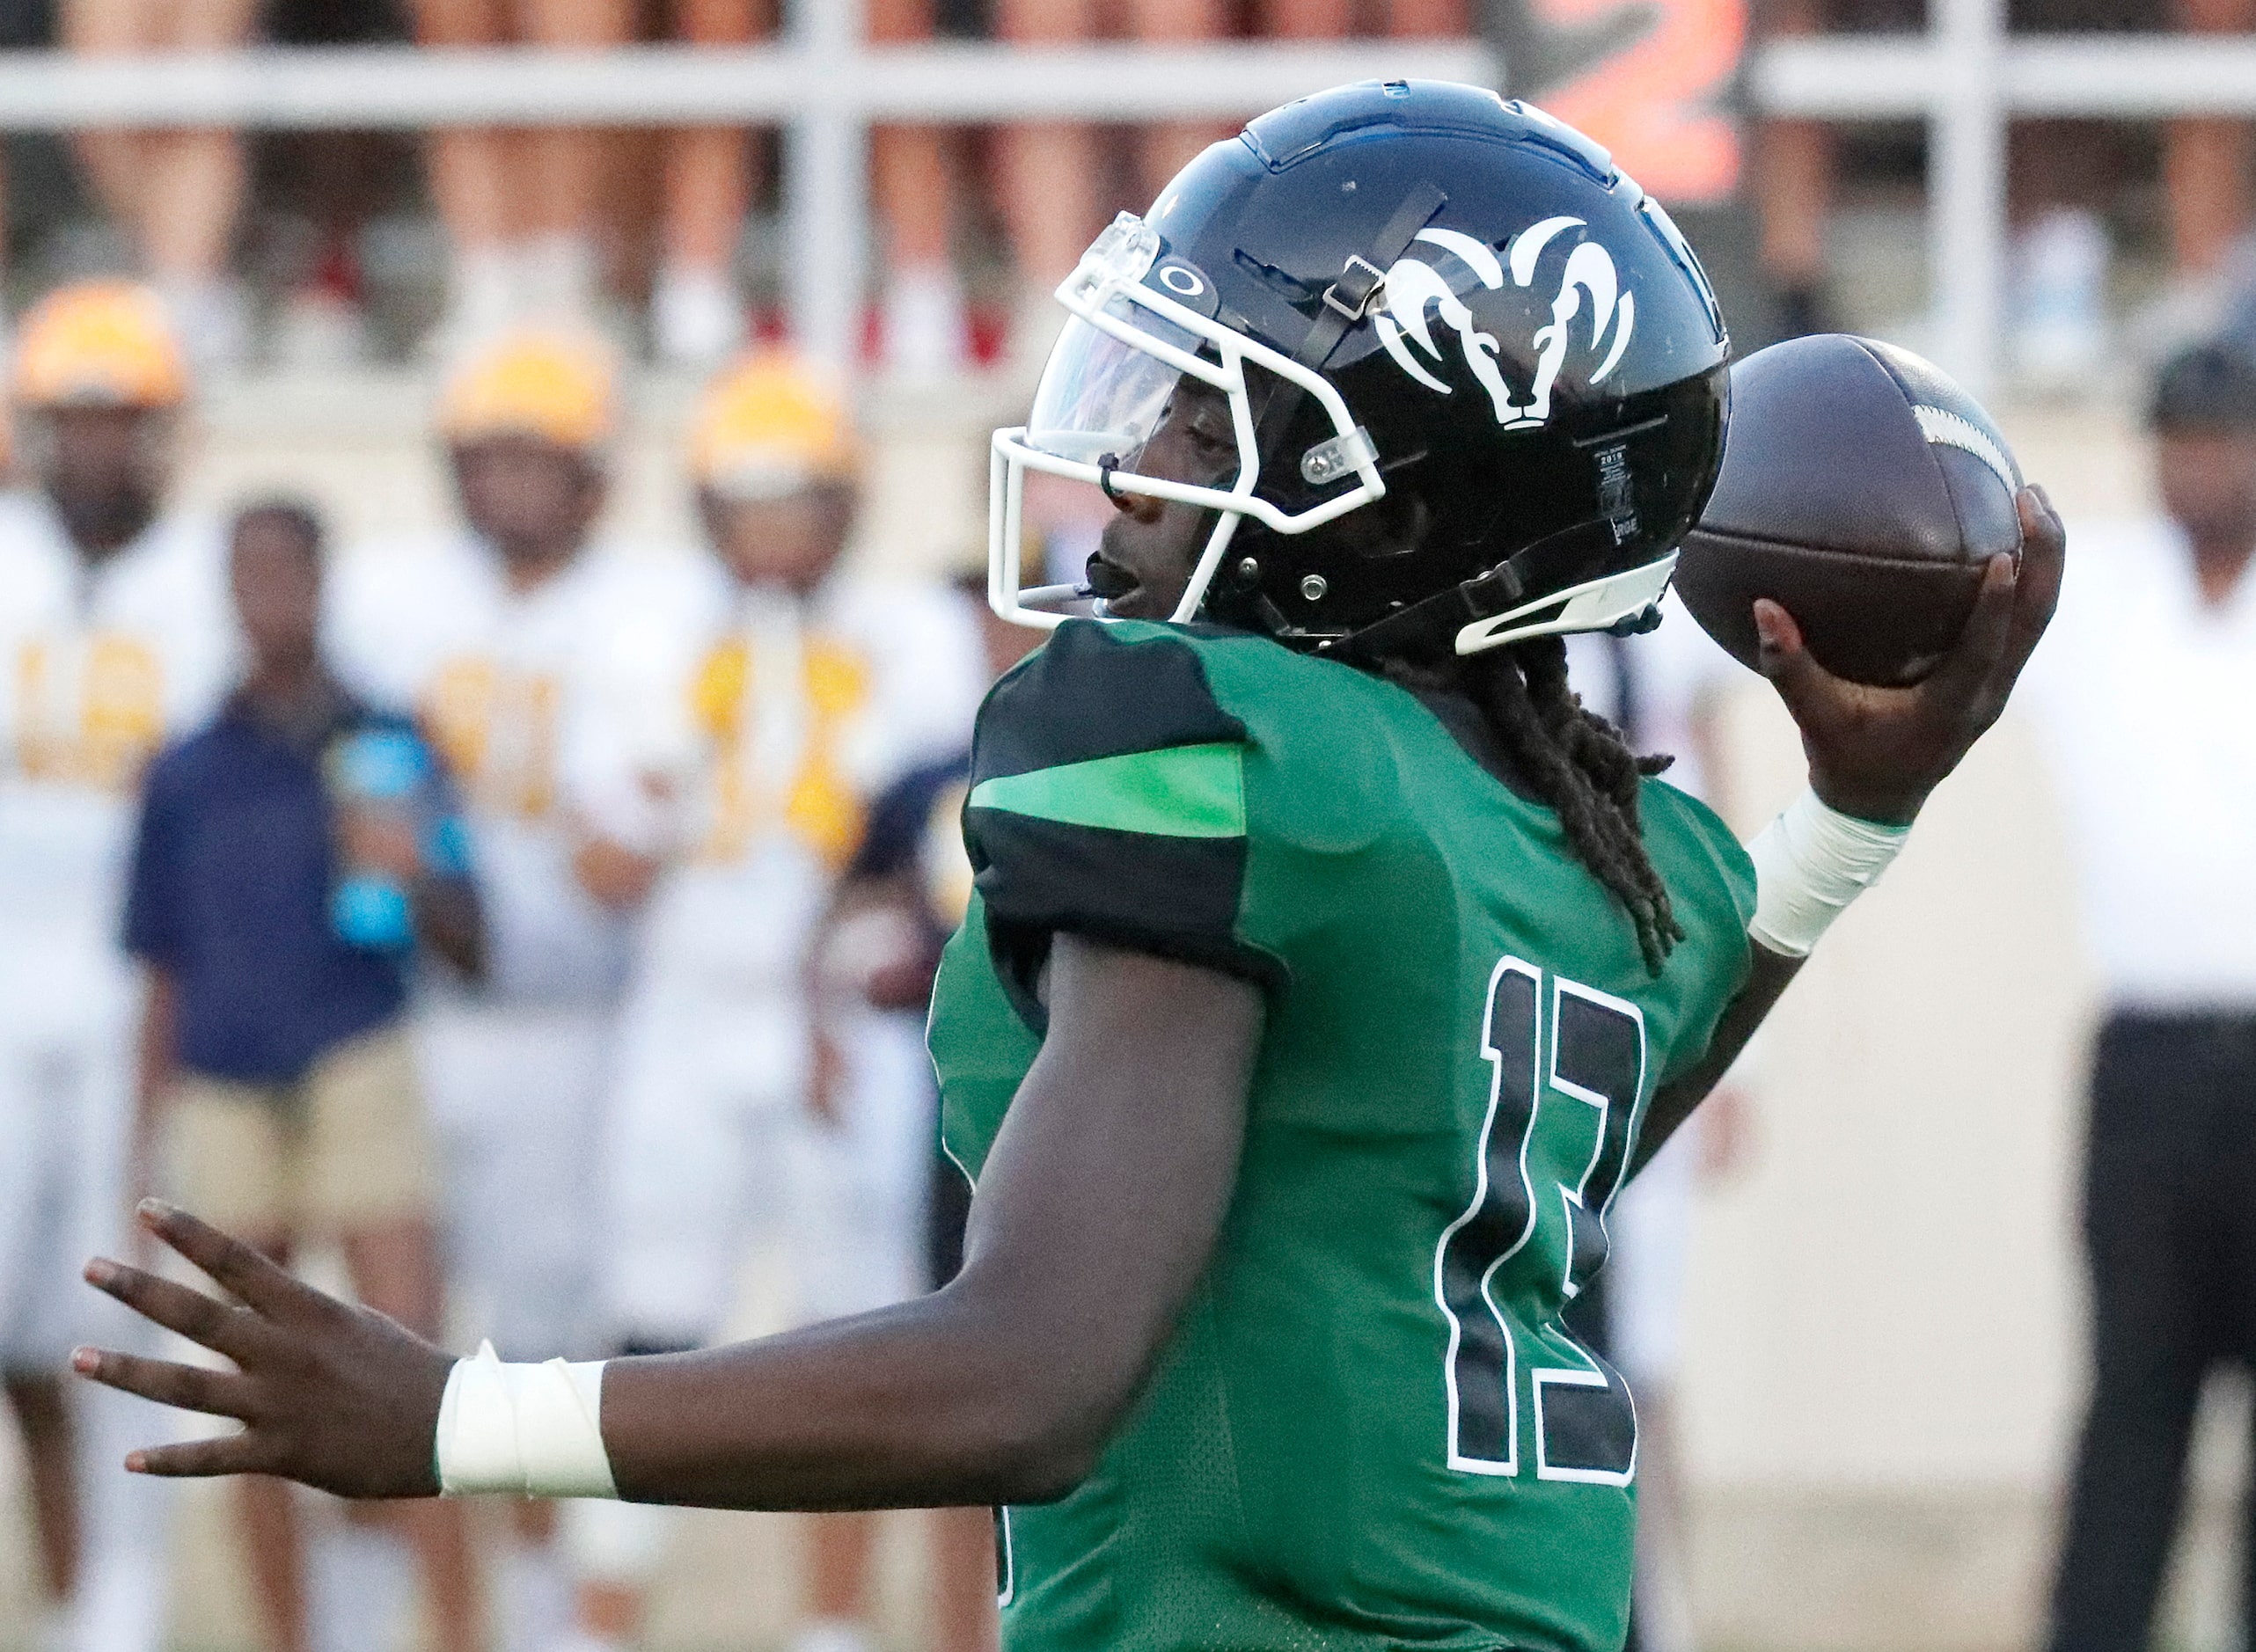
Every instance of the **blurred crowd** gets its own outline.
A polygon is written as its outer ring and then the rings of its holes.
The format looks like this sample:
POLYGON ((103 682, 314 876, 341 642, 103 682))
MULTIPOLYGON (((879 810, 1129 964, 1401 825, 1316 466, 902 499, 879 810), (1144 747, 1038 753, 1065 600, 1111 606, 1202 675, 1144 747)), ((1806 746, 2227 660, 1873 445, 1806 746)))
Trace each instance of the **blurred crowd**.
MULTIPOLYGON (((2013 121, 2007 138, 2005 187, 2010 249, 2005 283, 2010 363, 2023 389, 2075 394, 2104 384, 2125 346, 2142 360, 2220 324, 2223 305, 2256 280, 2256 239, 2251 238, 2256 128, 2244 119, 2201 118, 2150 122, 2053 117, 2013 121)), ((1778 291, 1787 334, 1847 325, 1857 261, 1882 252, 1867 240, 1843 246, 1842 216, 1917 191, 1924 158, 1917 133, 1906 128, 1796 119, 1764 122, 1754 151, 1753 185, 1761 209, 1761 266, 1778 291)), ((2248 0, 2008 0, 2005 25, 2012 33, 2245 35, 2256 31, 2256 6, 2248 0)), ((1774 0, 1755 11, 1758 29, 1773 39, 1916 32, 1930 23, 1923 0, 1774 0)))
MULTIPOLYGON (((773 273, 759 268, 759 226, 772 216, 780 153, 775 133, 733 128, 658 131, 455 129, 411 140, 358 133, 249 139, 226 131, 93 133, 30 157, 31 223, 10 226, 19 247, 62 223, 50 261, 72 274, 92 263, 141 274, 162 293, 191 357, 206 370, 237 366, 255 352, 287 363, 326 367, 387 350, 421 349, 446 360, 502 327, 528 323, 592 326, 663 362, 702 372, 775 325, 773 273), (418 262, 442 271, 437 294, 389 291, 418 262), (437 246, 417 232, 436 219, 437 246)), ((942 374, 1007 350, 1024 290, 1045 295, 1117 207, 1141 206, 1188 156, 1227 129, 1170 125, 1102 143, 1095 128, 1058 124, 992 130, 886 126, 874 133, 869 164, 883 279, 870 297, 868 353, 897 371, 942 374)), ((744 46, 777 37, 778 0, 11 0, 0 45, 55 44, 91 55, 205 50, 267 42, 597 49, 640 41, 744 46)), ((1228 38, 1460 37, 1469 32, 1467 0, 869 0, 867 34, 878 46, 971 35, 1039 46, 1108 38, 1184 44, 1228 38)))
MULTIPOLYGON (((319 369, 419 354, 445 362, 502 328, 529 323, 595 327, 627 353, 700 374, 783 328, 780 135, 734 127, 666 131, 559 128, 380 133, 106 132, 11 141, 7 269, 18 301, 64 278, 130 273, 159 290, 194 362, 208 372, 253 363, 319 369)), ((861 342, 869 363, 914 378, 1040 354, 1040 301, 1115 208, 1137 207, 1219 128, 1198 124, 878 127, 868 150, 876 259, 861 342)), ((2141 122, 2050 119, 2015 122, 2008 149, 2010 354, 2025 382, 2058 391, 2086 388, 2120 353, 2208 325, 2218 288, 2256 263, 2250 240, 2252 126, 2231 118, 2141 122)), ((875 47, 971 37, 1040 47, 1083 41, 1492 38, 1504 45, 1515 93, 1563 96, 1586 122, 1622 101, 1690 97, 1738 120, 1732 63, 1749 39, 1921 30, 1929 22, 1920 0, 1783 0, 1594 15, 1561 0, 868 0, 865 29, 875 47), (1655 82, 1634 48, 1660 31, 1714 67, 1709 82, 1655 82), (1586 112, 1591 76, 1622 52, 1625 79, 1586 112)), ((596 49, 636 42, 748 45, 779 38, 780 0, 5 0, 0 43, 111 55, 226 48, 254 43, 596 49)), ((1925 138, 1916 125, 1748 120, 1697 185, 1753 201, 1748 262, 1776 292, 1776 333, 1897 322, 1923 301, 1888 288, 1907 241, 1888 224, 1922 189, 1925 138)), ((2256 27, 2253 0, 2014 0, 2013 31, 2246 33, 2256 27)))

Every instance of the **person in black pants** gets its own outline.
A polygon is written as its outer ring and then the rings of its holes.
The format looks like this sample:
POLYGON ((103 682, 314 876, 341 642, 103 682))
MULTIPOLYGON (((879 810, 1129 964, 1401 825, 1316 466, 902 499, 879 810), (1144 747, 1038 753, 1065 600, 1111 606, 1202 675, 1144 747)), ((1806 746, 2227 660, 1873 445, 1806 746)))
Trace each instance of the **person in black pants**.
POLYGON ((2096 1378, 2075 1480, 2069 1534, 2056 1594, 2056 1648, 2143 1648, 2182 1494, 2188 1437, 2205 1377, 2220 1363, 2256 1361, 2256 1012, 2171 1015, 2117 1012, 2099 1033, 2092 1077, 2084 1224, 2092 1280, 2096 1378))
MULTIPOLYGON (((2229 343, 2189 349, 2163 369, 2151 411, 2165 522, 2084 531, 2053 631, 2033 662, 2031 701, 2049 739, 2082 874, 2086 925, 2108 1006, 2092 1061, 2083 1221, 2091 1284, 2094 1372, 2053 1600, 2049 1652, 2145 1652, 2183 1497, 2188 1441, 2204 1381, 2219 1364, 2256 1363, 2256 581, 2246 575, 2256 542, 2256 357, 2229 343)), ((2256 1579, 2256 1535, 2250 1538, 2248 1575, 2256 1579)))

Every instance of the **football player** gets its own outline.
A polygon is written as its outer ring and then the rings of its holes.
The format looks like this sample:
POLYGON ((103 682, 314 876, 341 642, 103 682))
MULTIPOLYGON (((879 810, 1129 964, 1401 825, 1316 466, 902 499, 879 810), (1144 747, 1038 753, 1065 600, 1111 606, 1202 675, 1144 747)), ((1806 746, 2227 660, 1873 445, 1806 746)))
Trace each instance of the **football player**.
MULTIPOLYGON (((634 909, 648 884, 634 857, 614 847, 633 809, 635 735, 698 632, 707 588, 692 558, 611 544, 598 536, 617 392, 608 355, 575 334, 529 332, 505 337, 463 363, 443 389, 438 420, 465 527, 434 545, 365 547, 338 567, 333 651, 341 674, 371 701, 415 713, 444 752, 462 789, 487 926, 485 979, 434 981, 417 1041, 444 1163, 453 1285, 509 1346, 595 1351, 597 1156, 634 909)), ((502 1584, 512 1634, 545 1646, 569 1618, 569 1589, 545 1506, 525 1505, 502 1584)))
MULTIPOLYGON (((856 516, 859 440, 838 387, 788 355, 751 355, 718 377, 705 395, 692 435, 691 467, 706 537, 727 581, 724 618, 685 689, 687 725, 675 762, 653 772, 653 793, 673 800, 674 832, 650 906, 627 1017, 610 1141, 606 1309, 630 1349, 703 1347, 721 1330, 753 1215, 785 1210, 801 1312, 822 1319, 895 1303, 914 1289, 919 1179, 927 1123, 906 1086, 811 1081, 803 954, 836 874, 860 839, 865 804, 896 777, 960 743, 985 683, 971 615, 951 593, 839 569, 856 516)), ((838 1514, 817 1520, 811 1538, 812 1619, 799 1644, 847 1652, 865 1644, 872 1521, 838 1514)), ((631 1632, 634 1548, 622 1543, 607 1562, 600 1534, 626 1524, 590 1509, 589 1565, 614 1585, 582 1595, 590 1630, 620 1638, 631 1632)), ((923 1062, 921 1049, 882 1026, 851 1042, 843 1066, 923 1062)))
POLYGON ((227 1374, 82 1351, 89 1376, 247 1423, 231 1439, 136 1453, 143 1473, 279 1472, 359 1495, 503 1488, 751 1508, 1000 1503, 1006 1643, 1020 1648, 1618 1648, 1630 1589, 1637 1435, 1626 1388, 1559 1320, 1605 1257, 1604 1211, 1620 1183, 1680 1125, 1786 985, 1822 928, 1886 864, 1926 797, 1998 713, 2057 591, 2062 538, 2039 496, 2024 496, 2025 554, 1991 563, 1964 639, 1918 688, 1861 690, 1825 675, 1783 608, 1759 605, 1764 667, 1803 730, 1811 786, 1747 852, 1572 699, 1559 635, 1644 621, 1719 461, 1727 344, 1706 281, 1667 220, 1597 147, 1535 112, 1469 87, 1389 82, 1344 88, 1278 109, 1191 163, 1145 218, 1117 221, 1059 292, 1071 312, 1024 429, 997 434, 992 601, 1041 623, 1079 593, 1018 588, 1014 500, 1029 468, 1088 482, 1118 506, 1088 578, 1104 618, 1067 620, 982 708, 964 822, 978 894, 942 965, 931 1026, 951 1151, 978 1179, 963 1271, 946 1290, 906 1305, 713 1352, 582 1367, 462 1360, 327 1301, 183 1212, 152 1207, 145 1220, 246 1301, 241 1312, 106 1260, 91 1268, 100 1287, 231 1356, 227 1374))
MULTIPOLYGON (((166 508, 189 383, 180 346, 153 291, 103 281, 58 289, 25 318, 11 380, 11 400, 33 488, 0 497, 0 1371, 25 1436, 48 1586, 69 1595, 77 1567, 78 1523, 60 1362, 83 1326, 70 1290, 70 1248, 115 1226, 128 1151, 136 980, 116 938, 139 771, 164 739, 202 720, 228 685, 236 640, 218 524, 166 508)), ((87 1644, 153 1648, 163 1631, 162 1506, 112 1473, 107 1440, 133 1437, 147 1422, 105 1402, 87 1413, 87 1561, 79 1629, 87 1644)))

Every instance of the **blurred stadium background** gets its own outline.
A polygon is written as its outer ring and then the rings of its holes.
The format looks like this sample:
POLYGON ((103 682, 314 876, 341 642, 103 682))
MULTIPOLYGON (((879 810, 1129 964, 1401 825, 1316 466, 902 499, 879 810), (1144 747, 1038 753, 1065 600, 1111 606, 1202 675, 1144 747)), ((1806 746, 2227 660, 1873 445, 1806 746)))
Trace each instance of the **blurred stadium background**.
MULTIPOLYGON (((639 358, 614 512, 631 538, 691 539, 680 452, 696 373, 653 352, 640 313, 653 276, 650 133, 677 124, 740 128, 758 183, 729 273, 753 325, 857 372, 875 464, 859 557, 904 570, 960 567, 984 538, 985 436, 1021 406, 1043 342, 990 177, 1000 132, 1028 121, 1089 121, 1122 142, 1139 121, 1224 122, 1335 80, 1417 73, 1498 84, 1589 128, 1673 207, 1717 273, 1743 348, 1815 320, 1921 348, 1992 399, 2029 475, 2050 486, 2070 525, 2150 509, 2138 397, 2159 351, 2233 302, 2256 88, 2256 33, 2215 0, 1947 0, 1755 6, 1736 0, 1498 0, 1439 39, 1381 39, 1385 7, 1345 8, 1351 38, 1307 41, 1227 7, 1223 37, 1167 45, 1115 37, 1018 45, 967 0, 939 7, 935 40, 872 45, 857 0, 793 0, 773 38, 736 46, 420 50, 384 8, 311 3, 271 21, 265 42, 173 56, 71 54, 32 0, 7 0, 0 122, 6 129, 6 286, 12 311, 64 279, 134 267, 137 253, 89 188, 73 139, 121 128, 226 128, 250 134, 251 183, 225 279, 249 325, 208 370, 182 485, 212 508, 281 488, 318 500, 346 542, 428 530, 450 511, 429 432, 433 332, 448 301, 449 241, 416 164, 415 135, 434 126, 604 127, 610 146, 596 318, 639 358), (869 187, 870 131, 908 121, 941 126, 965 203, 948 231, 965 313, 961 346, 906 366, 883 347, 889 233, 869 187)), ((2084 1370, 2073 1215, 2080 1078, 2091 1007, 2061 828, 2034 743, 2011 719, 1938 800, 1900 869, 1823 948, 1761 1049, 1752 1138, 1741 1166, 1703 1193, 1696 1222, 1683 1393, 1694 1598, 1703 1645, 1756 1652, 1956 1652, 2027 1645, 2037 1634, 2084 1370)), ((668 1649, 779 1643, 795 1592, 789 1522, 702 1516, 669 1566, 650 1639, 668 1649)), ((2245 1386, 2209 1406, 2164 1633, 2187 1652, 2235 1644, 2231 1531, 2250 1429, 2245 1386)), ((178 1539, 176 1645, 211 1652, 253 1644, 239 1565, 216 1497, 201 1493, 178 1539)), ((1730 704, 1731 815, 1751 831, 1800 779, 1791 729, 1751 678, 1730 704)), ((30 1646, 29 1544, 11 1496, 1 1502, 0 1644, 30 1646)), ((889 1543, 887 1602, 895 1645, 919 1645, 919 1528, 905 1518, 889 1543)), ((743 1325, 771 1317, 773 1258, 748 1258, 743 1325)), ((1107 141, 1104 209, 1141 201, 1107 141)))

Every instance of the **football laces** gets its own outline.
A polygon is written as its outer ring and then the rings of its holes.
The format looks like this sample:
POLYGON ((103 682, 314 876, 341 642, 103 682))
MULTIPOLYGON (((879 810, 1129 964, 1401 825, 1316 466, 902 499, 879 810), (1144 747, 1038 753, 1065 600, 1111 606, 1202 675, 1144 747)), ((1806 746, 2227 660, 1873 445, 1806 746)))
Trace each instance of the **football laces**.
POLYGON ((1928 405, 1915 405, 1913 411, 1921 431, 1930 445, 1949 445, 1973 455, 1996 474, 2011 493, 2018 493, 2020 486, 2011 462, 2001 447, 1984 431, 1967 419, 1948 410, 1928 405))

